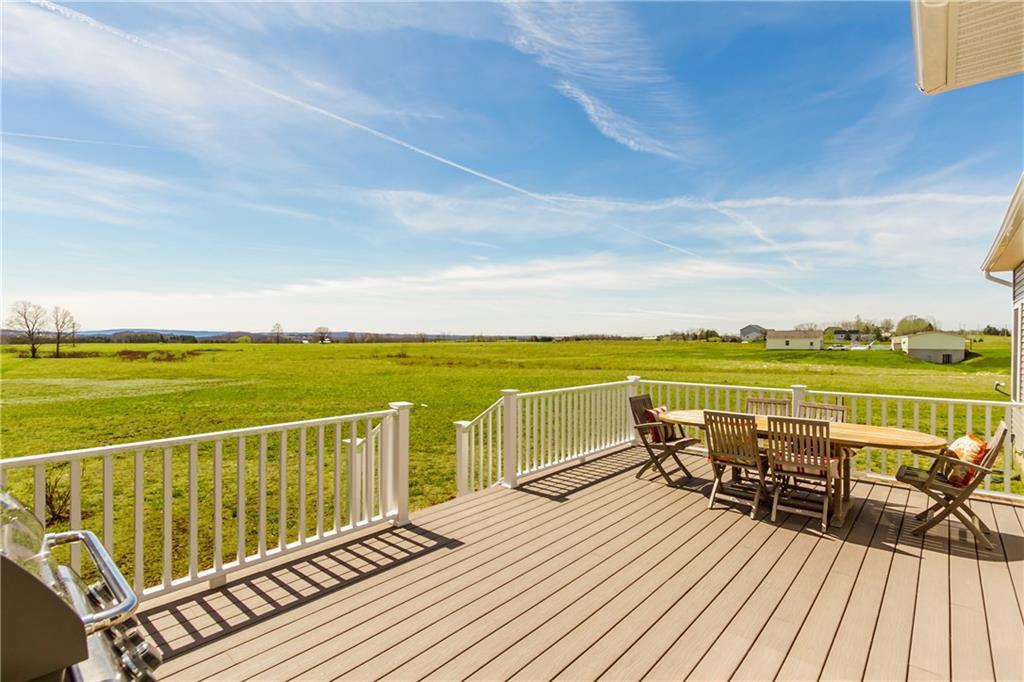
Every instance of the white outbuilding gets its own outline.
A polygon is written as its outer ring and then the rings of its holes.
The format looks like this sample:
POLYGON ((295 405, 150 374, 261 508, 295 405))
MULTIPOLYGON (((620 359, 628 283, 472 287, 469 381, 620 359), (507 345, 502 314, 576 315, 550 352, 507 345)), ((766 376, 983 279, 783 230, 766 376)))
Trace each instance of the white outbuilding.
POLYGON ((766 349, 773 350, 821 350, 823 346, 823 332, 819 331, 803 330, 768 330, 766 334, 766 349))
POLYGON ((939 331, 927 331, 913 334, 893 337, 893 350, 898 349, 912 357, 936 364, 953 364, 961 362, 965 359, 966 349, 966 343, 964 338, 958 334, 939 331))

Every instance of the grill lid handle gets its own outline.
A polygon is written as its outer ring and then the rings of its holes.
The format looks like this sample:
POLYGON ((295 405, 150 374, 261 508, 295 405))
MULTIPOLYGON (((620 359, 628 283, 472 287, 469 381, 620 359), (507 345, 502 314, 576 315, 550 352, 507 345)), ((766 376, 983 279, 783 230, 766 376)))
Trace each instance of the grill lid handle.
POLYGON ((130 618, 136 611, 139 601, 135 593, 95 534, 86 530, 73 530, 64 532, 46 534, 44 540, 47 547, 79 542, 83 543, 91 559, 100 573, 101 579, 114 597, 116 603, 109 608, 90 614, 82 614, 82 621, 88 634, 99 632, 130 618))

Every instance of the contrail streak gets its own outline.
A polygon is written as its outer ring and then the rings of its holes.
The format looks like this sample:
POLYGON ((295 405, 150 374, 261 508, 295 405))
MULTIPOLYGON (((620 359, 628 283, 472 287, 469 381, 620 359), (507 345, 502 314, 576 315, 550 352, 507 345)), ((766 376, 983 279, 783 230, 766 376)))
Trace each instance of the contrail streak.
POLYGON ((24 138, 45 140, 66 142, 86 144, 123 147, 141 149, 153 149, 150 146, 116 142, 65 137, 25 133, 6 131, 1 131, 0 135, 7 136, 24 138))
MULTIPOLYGON (((188 64, 217 73, 223 77, 248 86, 268 96, 333 120, 387 142, 500 187, 562 210, 563 203, 556 197, 535 192, 457 162, 354 120, 269 87, 218 66, 196 60, 94 19, 87 15, 47 0, 29 0, 32 4, 71 20, 76 21, 141 47, 161 53, 188 64)), ((799 263, 785 253, 778 244, 766 236, 760 228, 741 216, 730 211, 715 208, 720 212, 752 231, 757 238, 775 247, 789 263, 799 268, 799 263)), ((621 231, 649 242, 704 260, 694 252, 619 226, 621 231)), ((765 280, 770 286, 792 294, 797 293, 779 284, 765 280)))

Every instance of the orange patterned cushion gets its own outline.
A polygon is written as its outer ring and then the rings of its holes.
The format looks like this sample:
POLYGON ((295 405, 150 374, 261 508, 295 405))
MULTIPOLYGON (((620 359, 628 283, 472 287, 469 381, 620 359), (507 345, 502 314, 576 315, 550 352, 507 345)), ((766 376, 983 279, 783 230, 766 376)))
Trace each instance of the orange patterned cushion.
MULTIPOLYGON (((644 410, 645 419, 648 423, 659 422, 659 415, 668 411, 668 407, 663 405, 644 410)), ((662 443, 666 439, 663 437, 671 433, 669 424, 657 429, 652 428, 649 432, 653 443, 662 443)))
MULTIPOLYGON (((947 455, 975 464, 980 464, 987 451, 987 442, 975 435, 968 432, 968 434, 952 442, 948 447, 947 455)), ((976 472, 968 467, 964 466, 947 464, 943 472, 950 483, 959 487, 966 486, 973 478, 976 472)))

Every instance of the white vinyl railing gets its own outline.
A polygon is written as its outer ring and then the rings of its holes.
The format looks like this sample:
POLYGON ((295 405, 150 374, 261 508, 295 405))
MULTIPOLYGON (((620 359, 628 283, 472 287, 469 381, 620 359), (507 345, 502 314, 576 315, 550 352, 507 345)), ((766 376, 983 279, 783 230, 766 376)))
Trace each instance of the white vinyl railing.
MULTIPOLYGON (((457 422, 457 477, 460 496, 499 483, 515 488, 521 475, 637 443, 628 406, 628 396, 650 393, 653 404, 675 409, 699 409, 745 411, 747 398, 789 399, 794 406, 801 401, 843 404, 849 408, 849 421, 906 428, 941 435, 950 440, 969 431, 988 438, 1002 419, 1010 426, 1012 436, 1024 429, 1024 404, 1010 402, 808 390, 807 386, 765 387, 650 380, 631 376, 625 381, 524 393, 506 389, 501 399, 472 421, 457 422)), ((859 452, 852 468, 857 475, 892 478, 901 464, 926 465, 913 453, 868 449, 859 452)), ((1020 497, 1022 485, 1014 482, 1021 469, 1021 457, 1010 437, 992 475, 985 479, 986 491, 1020 497)), ((686 429, 695 436, 702 435, 694 429, 686 429)))
MULTIPOLYGON (((395 402, 386 410, 0 460, 0 486, 31 505, 36 516, 56 529, 94 530, 143 599, 205 581, 219 585, 231 572, 373 524, 385 522, 400 524, 408 522, 408 420, 411 403, 395 402)), ((81 556, 73 544, 69 560, 76 570, 81 568, 81 556)))

